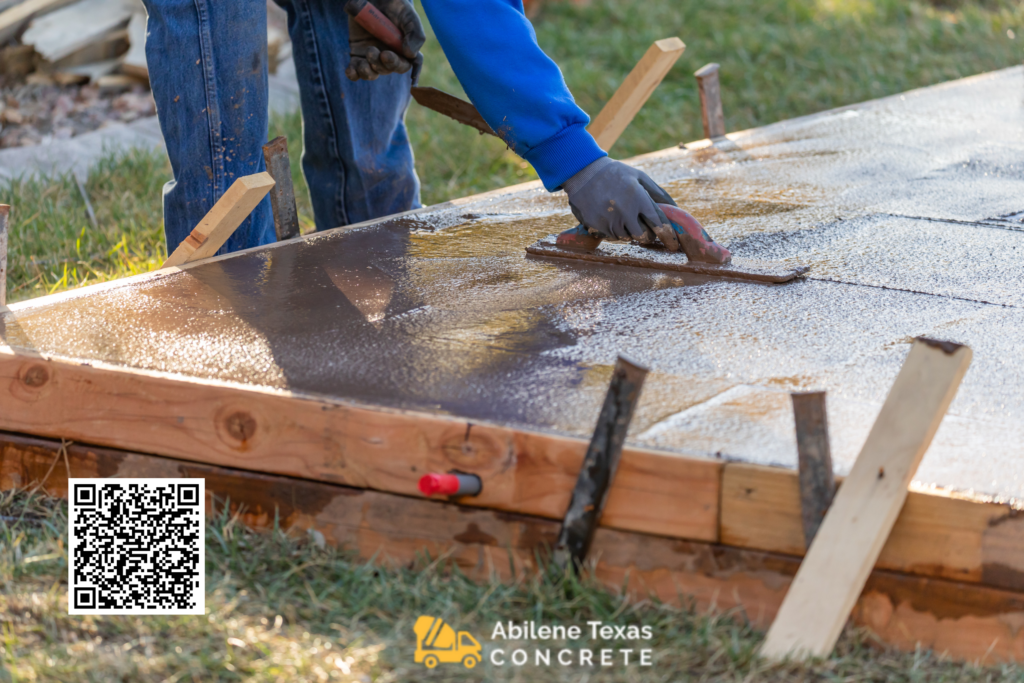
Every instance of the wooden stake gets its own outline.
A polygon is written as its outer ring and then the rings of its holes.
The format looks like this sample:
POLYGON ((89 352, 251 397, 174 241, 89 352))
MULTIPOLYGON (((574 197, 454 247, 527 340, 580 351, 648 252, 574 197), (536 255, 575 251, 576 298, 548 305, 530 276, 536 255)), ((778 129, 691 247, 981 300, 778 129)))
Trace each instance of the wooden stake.
POLYGON ((262 147, 268 173, 275 180, 275 185, 270 193, 276 233, 278 242, 299 236, 299 225, 286 138, 281 135, 262 147))
POLYGON ((588 449, 583 461, 553 552, 554 562, 562 569, 569 565, 577 571, 584 563, 618 467, 626 435, 648 370, 620 356, 617 360, 609 387, 588 449))
POLYGON ((705 137, 711 139, 724 136, 726 133, 719 81, 719 65, 715 63, 710 63, 695 72, 699 87, 702 113, 702 119, 705 137))
POLYGON ((609 150, 614 144, 668 72, 685 50, 685 45, 677 36, 656 41, 648 50, 592 122, 588 129, 602 149, 609 150))
POLYGON ((973 356, 970 347, 920 338, 913 345, 851 471, 841 487, 780 608, 761 649, 761 655, 769 658, 829 656, 869 575, 907 497, 907 488, 956 392, 973 356))
POLYGON ((799 463, 799 475, 802 519, 806 548, 810 546, 831 503, 836 489, 830 451, 825 400, 825 392, 791 393, 794 411, 799 463))
POLYGON ((264 172, 238 178, 189 235, 175 250, 163 264, 162 268, 177 266, 214 255, 265 196, 275 184, 270 174, 264 172))
POLYGON ((7 266, 8 238, 8 226, 10 206, 6 204, 0 204, 0 306, 6 306, 6 288, 7 266))

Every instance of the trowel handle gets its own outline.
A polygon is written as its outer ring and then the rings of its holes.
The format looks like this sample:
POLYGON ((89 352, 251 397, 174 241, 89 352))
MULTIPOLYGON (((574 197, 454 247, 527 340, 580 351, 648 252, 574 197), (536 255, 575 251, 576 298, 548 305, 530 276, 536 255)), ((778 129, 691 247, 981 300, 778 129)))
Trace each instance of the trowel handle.
POLYGON ((345 7, 345 11, 363 28, 376 38, 400 55, 405 56, 402 48, 403 34, 392 21, 368 0, 349 0, 345 7))

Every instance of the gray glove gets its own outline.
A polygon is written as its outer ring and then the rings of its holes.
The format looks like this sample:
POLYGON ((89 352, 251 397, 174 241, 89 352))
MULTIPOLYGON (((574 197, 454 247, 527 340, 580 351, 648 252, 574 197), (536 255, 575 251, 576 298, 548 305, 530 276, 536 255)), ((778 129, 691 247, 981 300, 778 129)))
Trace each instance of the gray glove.
POLYGON ((657 207, 656 203, 676 205, 670 196, 642 171, 608 157, 601 157, 563 183, 572 213, 586 227, 610 239, 636 239, 646 242, 653 241, 654 235, 652 229, 669 223, 663 212, 657 207))
POLYGON ((402 54, 398 54, 364 28, 350 15, 348 19, 350 51, 350 62, 345 72, 347 77, 352 81, 364 80, 373 81, 380 75, 395 73, 407 73, 412 67, 417 55, 425 42, 425 33, 421 22, 411 2, 407 0, 372 0, 372 4, 394 23, 402 34, 402 54))

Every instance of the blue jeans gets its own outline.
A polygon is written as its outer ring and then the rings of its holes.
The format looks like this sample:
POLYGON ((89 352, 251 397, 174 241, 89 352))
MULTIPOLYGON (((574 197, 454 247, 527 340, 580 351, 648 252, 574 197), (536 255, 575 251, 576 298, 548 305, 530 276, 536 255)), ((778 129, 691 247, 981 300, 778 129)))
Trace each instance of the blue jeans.
MULTIPOLYGON (((149 16, 146 51, 152 89, 174 177, 164 188, 164 219, 168 253, 175 249, 237 177, 265 171, 262 147, 268 137, 268 91, 265 0, 144 0, 149 16)), ((351 82, 343 75, 349 59, 347 16, 343 0, 276 0, 287 12, 303 115, 303 170, 309 189, 318 231, 419 207, 419 185, 403 117, 409 101, 410 74, 389 75, 372 82, 351 82)), ((274 242, 276 236, 268 197, 250 214, 218 254, 274 242)))

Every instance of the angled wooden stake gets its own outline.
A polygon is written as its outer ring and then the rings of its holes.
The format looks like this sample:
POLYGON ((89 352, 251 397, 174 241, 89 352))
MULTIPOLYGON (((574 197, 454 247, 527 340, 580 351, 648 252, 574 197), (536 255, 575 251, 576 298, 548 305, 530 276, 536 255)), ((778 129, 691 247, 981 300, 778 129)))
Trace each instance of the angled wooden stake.
POLYGON ((721 137, 726 134, 719 79, 719 65, 715 63, 709 63, 694 73, 698 81, 702 115, 702 120, 705 137, 711 139, 721 137))
POLYGON ((0 204, 0 306, 6 306, 6 288, 8 245, 8 223, 9 219, 10 205, 4 204, 0 204))
POLYGON ((791 585, 761 649, 761 655, 775 660, 787 657, 825 657, 830 654, 905 501, 908 486, 948 408, 972 359, 971 349, 963 345, 920 338, 915 341, 851 471, 840 488, 820 528, 791 585))
POLYGON ((268 173, 264 172, 238 178, 187 237, 163 263, 162 268, 177 266, 214 255, 265 196, 274 185, 274 180, 268 173))
POLYGON ((281 241, 296 237, 300 234, 294 190, 291 175, 290 159, 288 154, 287 141, 284 136, 279 136, 262 147, 268 173, 272 176, 275 182, 274 187, 270 193, 277 240, 281 241))
POLYGON ((583 461, 553 552, 553 562, 563 570, 569 565, 575 571, 583 565, 617 470, 627 432, 648 370, 619 355, 615 365, 609 387, 590 444, 583 461))
POLYGON ((798 467, 802 518, 806 547, 810 546, 833 499, 836 488, 830 450, 827 422, 825 392, 793 392, 791 396, 794 412, 798 454, 798 467))
POLYGON ((600 147, 606 151, 611 148, 668 72, 685 50, 685 45, 677 36, 656 41, 647 51, 600 112, 593 120, 588 128, 600 147))

